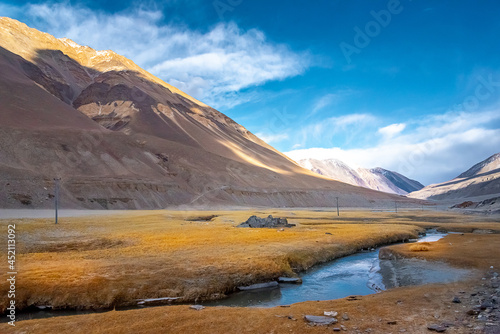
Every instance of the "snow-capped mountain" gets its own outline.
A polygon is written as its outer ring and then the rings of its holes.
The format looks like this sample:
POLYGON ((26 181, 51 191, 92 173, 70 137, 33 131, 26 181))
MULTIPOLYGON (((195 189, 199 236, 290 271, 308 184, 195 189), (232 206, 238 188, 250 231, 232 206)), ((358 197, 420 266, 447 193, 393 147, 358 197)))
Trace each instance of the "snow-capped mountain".
POLYGON ((379 167, 370 169, 358 167, 354 168, 343 162, 337 159, 318 160, 309 158, 298 161, 300 165, 314 172, 342 182, 384 192, 405 195, 408 193, 422 189, 424 186, 417 181, 408 178, 396 172, 390 171, 379 167))

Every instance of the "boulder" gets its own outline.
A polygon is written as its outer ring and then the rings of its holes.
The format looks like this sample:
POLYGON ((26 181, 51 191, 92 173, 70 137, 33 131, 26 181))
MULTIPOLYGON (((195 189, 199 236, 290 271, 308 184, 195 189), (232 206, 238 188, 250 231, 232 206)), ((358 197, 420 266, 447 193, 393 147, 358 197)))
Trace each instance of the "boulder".
POLYGON ((334 318, 326 316, 305 315, 304 318, 308 323, 314 325, 325 326, 337 323, 339 321, 335 318, 334 318))
POLYGON ((267 228, 288 227, 292 227, 296 224, 289 224, 286 218, 273 218, 271 214, 265 218, 260 218, 254 215, 245 222, 241 223, 238 227, 262 228, 267 228))

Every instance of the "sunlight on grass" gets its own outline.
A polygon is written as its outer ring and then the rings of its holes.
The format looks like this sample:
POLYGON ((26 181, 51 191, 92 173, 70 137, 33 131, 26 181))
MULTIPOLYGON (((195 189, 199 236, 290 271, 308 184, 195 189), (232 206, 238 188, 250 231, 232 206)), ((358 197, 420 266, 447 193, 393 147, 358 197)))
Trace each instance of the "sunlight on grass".
MULTIPOLYGON (((185 212, 181 211, 136 211, 114 216, 65 218, 56 226, 51 219, 26 219, 0 221, 1 225, 16 222, 19 247, 17 257, 19 272, 17 303, 20 307, 35 305, 51 305, 56 308, 70 307, 75 308, 104 307, 135 304, 138 298, 179 297, 181 301, 188 301, 219 298, 239 286, 266 281, 285 275, 291 276, 316 264, 353 253, 364 248, 415 238, 422 227, 431 227, 462 224, 456 216, 437 214, 399 214, 357 211, 344 213, 339 218, 335 213, 323 211, 264 210, 252 211, 185 212), (270 215, 288 218, 296 227, 283 229, 253 229, 235 227, 253 214, 263 217, 270 215)), ((498 228, 498 223, 486 221, 474 222, 482 228, 498 228)), ((0 282, 0 293, 6 297, 7 284, 0 282)), ((2 310, 6 307, 7 299, 1 299, 2 310)), ((0 240, 0 247, 5 250, 5 240, 0 240)), ((472 228, 464 223, 463 228, 472 228)))

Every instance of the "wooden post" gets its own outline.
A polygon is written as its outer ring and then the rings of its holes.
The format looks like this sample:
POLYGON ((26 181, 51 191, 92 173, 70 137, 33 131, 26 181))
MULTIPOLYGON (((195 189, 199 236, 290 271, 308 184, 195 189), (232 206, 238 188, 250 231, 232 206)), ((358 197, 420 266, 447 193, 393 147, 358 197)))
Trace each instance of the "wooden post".
POLYGON ((58 215, 59 197, 59 184, 60 178, 56 178, 54 179, 55 183, 55 224, 58 224, 58 215))
POLYGON ((337 205, 337 214, 339 217, 339 197, 336 197, 337 205))

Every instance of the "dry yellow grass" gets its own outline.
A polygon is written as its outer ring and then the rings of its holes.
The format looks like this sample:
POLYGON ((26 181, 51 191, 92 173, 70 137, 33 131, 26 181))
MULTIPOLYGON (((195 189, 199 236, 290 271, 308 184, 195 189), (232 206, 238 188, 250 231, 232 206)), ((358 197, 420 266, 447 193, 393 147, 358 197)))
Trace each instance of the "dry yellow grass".
POLYGON ((423 243, 418 243, 410 246, 409 249, 410 251, 415 252, 425 251, 429 251, 431 247, 430 248, 431 244, 428 242, 421 242, 423 243))
POLYGON ((500 234, 451 234, 436 242, 430 243, 429 247, 431 252, 415 252, 412 248, 417 245, 405 244, 393 245, 386 248, 391 252, 398 257, 414 257, 437 261, 443 260, 455 266, 470 268, 476 268, 482 270, 487 270, 492 266, 498 269, 500 262, 500 258, 497 253, 500 248, 500 234))
MULTIPOLYGON (((360 249, 416 237, 419 227, 431 227, 459 224, 463 216, 435 213, 421 214, 417 213, 343 212, 340 218, 335 213, 318 211, 263 210, 258 211, 192 212, 170 211, 139 211, 115 216, 67 218, 55 226, 50 219, 29 219, 1 221, 3 227, 9 223, 16 223, 18 247, 17 262, 18 268, 17 305, 23 307, 34 305, 51 305, 56 308, 95 308, 134 304, 138 298, 179 297, 184 301, 219 298, 239 286, 265 281, 284 275, 292 275, 315 264, 353 253, 360 249), (253 214, 263 217, 269 214, 287 218, 298 227, 282 231, 274 229, 250 229, 234 228, 253 214)), ((469 222, 461 228, 472 228, 479 223, 484 228, 499 230, 500 224, 480 218, 466 218, 469 222)), ((0 282, 0 294, 6 297, 7 284, 0 282)), ((2 298, 0 307, 5 308, 7 300, 2 298)), ((5 251, 5 239, 1 239, 0 246, 5 251)))

